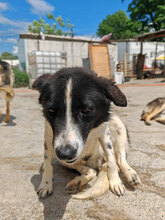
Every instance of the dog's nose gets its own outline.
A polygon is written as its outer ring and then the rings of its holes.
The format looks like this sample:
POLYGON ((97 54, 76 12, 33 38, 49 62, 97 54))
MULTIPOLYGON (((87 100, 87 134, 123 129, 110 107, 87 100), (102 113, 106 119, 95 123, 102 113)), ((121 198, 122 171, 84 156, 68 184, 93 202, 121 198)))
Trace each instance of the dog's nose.
POLYGON ((57 157, 61 160, 71 160, 75 158, 77 151, 77 149, 73 147, 74 146, 67 144, 69 145, 57 147, 55 151, 56 151, 56 153, 57 157))

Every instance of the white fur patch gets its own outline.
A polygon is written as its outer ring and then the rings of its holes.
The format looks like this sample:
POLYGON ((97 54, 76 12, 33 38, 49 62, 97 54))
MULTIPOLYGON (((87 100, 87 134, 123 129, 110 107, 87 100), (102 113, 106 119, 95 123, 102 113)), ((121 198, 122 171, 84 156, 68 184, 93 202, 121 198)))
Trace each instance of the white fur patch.
POLYGON ((67 130, 70 130, 72 123, 71 109, 72 101, 72 97, 71 99, 72 93, 71 95, 72 91, 72 81, 70 78, 66 87, 66 91, 65 95, 66 101, 66 124, 67 130))
POLYGON ((65 147, 68 144, 72 146, 73 148, 77 148, 77 153, 76 157, 79 157, 83 149, 83 141, 81 135, 80 135, 78 127, 74 124, 72 116, 72 81, 73 80, 69 79, 66 86, 65 96, 66 110, 65 124, 66 124, 62 132, 56 137, 55 138, 55 148, 61 146, 65 147))

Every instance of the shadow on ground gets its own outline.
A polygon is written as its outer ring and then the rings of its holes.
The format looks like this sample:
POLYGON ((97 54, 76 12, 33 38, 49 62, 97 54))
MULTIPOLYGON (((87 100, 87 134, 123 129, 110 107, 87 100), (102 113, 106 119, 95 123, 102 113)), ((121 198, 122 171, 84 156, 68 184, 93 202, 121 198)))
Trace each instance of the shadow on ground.
MULTIPOLYGON (((65 191, 65 187, 69 181, 70 181, 77 175, 79 175, 75 173, 70 170, 66 169, 60 165, 57 161, 53 161, 54 176, 53 193, 52 195, 44 199, 39 199, 39 201, 43 204, 44 208, 44 220, 53 220, 51 219, 61 220, 63 216, 65 211, 66 211, 66 207, 71 197, 71 195, 67 194, 65 191)), ((40 174, 36 175, 34 175, 31 179, 31 181, 34 187, 34 188, 36 192, 38 188, 41 181, 41 171, 40 174)))
POLYGON ((5 117, 5 114, 2 114, 0 119, 0 123, 2 123, 3 122, 3 126, 12 126, 10 127, 15 126, 16 126, 16 123, 13 121, 17 118, 15 116, 11 115, 10 116, 10 121, 7 123, 4 122, 3 121, 5 117))

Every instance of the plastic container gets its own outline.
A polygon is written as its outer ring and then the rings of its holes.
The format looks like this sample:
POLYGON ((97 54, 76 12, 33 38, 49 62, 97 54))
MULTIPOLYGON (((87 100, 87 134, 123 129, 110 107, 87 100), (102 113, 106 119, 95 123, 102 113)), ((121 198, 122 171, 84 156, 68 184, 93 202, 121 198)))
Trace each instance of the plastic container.
POLYGON ((32 79, 36 79, 39 75, 49 73, 53 74, 54 73, 58 70, 64 67, 66 67, 66 54, 59 52, 50 52, 34 51, 29 54, 29 64, 30 76, 32 79))
POLYGON ((123 72, 115 72, 115 76, 114 77, 116 84, 122 84, 124 81, 124 76, 123 72))

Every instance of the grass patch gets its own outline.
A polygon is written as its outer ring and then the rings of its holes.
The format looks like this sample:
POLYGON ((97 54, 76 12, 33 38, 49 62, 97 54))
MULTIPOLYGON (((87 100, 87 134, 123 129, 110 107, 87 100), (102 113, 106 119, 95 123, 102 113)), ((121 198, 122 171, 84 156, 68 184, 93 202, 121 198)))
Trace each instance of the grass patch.
POLYGON ((14 86, 15 88, 24 87, 28 87, 29 85, 29 75, 25 72, 21 72, 20 70, 16 68, 12 68, 14 73, 15 79, 14 86))

